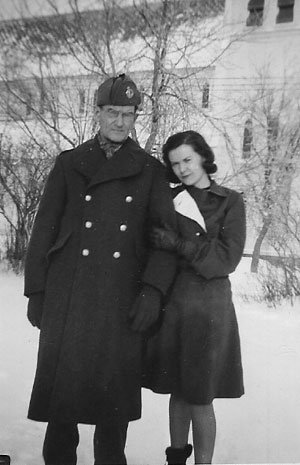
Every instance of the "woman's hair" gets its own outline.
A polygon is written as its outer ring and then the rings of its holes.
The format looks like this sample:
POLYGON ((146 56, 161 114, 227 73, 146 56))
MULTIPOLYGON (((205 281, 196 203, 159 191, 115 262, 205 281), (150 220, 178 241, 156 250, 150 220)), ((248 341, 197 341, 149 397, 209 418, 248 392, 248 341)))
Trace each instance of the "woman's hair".
POLYGON ((215 159, 214 153, 203 137, 198 132, 191 130, 188 131, 180 132, 173 135, 168 138, 166 142, 163 146, 163 161, 165 162, 167 170, 167 177, 169 182, 176 183, 181 183, 177 177, 173 172, 169 158, 169 152, 183 145, 188 145, 192 147, 194 151, 200 155, 204 160, 202 165, 207 174, 214 174, 217 170, 217 165, 214 163, 215 159))

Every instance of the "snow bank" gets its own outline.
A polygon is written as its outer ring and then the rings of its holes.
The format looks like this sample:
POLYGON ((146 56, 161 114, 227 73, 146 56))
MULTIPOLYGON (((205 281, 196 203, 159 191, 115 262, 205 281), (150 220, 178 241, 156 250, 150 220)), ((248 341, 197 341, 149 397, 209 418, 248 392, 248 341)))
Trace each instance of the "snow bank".
MULTIPOLYGON (((237 292, 247 281, 249 273, 244 262, 232 278, 232 285, 234 292, 241 337, 245 379, 246 394, 240 399, 226 400, 218 400, 214 402, 217 419, 217 436, 214 463, 267 463, 300 462, 300 394, 300 314, 299 307, 287 304, 275 309, 260 303, 244 303, 237 292)), ((0 341, 1 358, 0 363, 0 394, 1 398, 0 411, 1 424, 0 433, 0 454, 11 454, 13 465, 42 465, 41 450, 45 428, 44 424, 26 420, 27 408, 35 369, 38 338, 38 331, 30 326, 26 319, 26 300, 22 295, 22 278, 3 271, 0 275, 1 336, 0 341)), ((164 463, 164 449, 169 445, 168 432, 168 397, 156 395, 149 391, 143 391, 143 420, 131 423, 128 436, 127 453, 129 465, 158 465, 164 463)), ((81 438, 78 454, 78 465, 88 465, 93 463, 92 452, 92 442, 93 426, 80 426, 81 438)), ((192 457, 188 463, 193 464, 192 457)))

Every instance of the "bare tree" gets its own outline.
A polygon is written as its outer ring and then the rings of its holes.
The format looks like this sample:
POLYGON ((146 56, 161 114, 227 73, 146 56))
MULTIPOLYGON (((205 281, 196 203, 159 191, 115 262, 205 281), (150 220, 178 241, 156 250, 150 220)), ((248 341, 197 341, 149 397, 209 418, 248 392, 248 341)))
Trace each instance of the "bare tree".
POLYGON ((40 151, 37 151, 34 143, 30 140, 21 144, 13 144, 11 140, 2 140, 1 146, 0 171, 0 213, 5 219, 8 226, 6 236, 6 255, 8 260, 16 271, 22 270, 23 262, 34 217, 40 199, 46 176, 53 161, 53 157, 49 157, 49 152, 41 156, 40 151))
POLYGON ((300 140, 299 99, 292 88, 286 84, 279 89, 264 85, 267 79, 263 79, 258 91, 251 95, 247 103, 247 112, 245 116, 245 122, 243 148, 243 160, 238 168, 240 183, 243 187, 247 200, 248 214, 252 225, 256 231, 251 266, 251 272, 257 272, 262 246, 265 241, 275 252, 283 251, 282 244, 289 241, 294 244, 290 249, 295 255, 300 252, 295 241, 296 235, 292 239, 292 230, 296 231, 290 220, 299 218, 299 204, 295 197, 297 190, 293 189, 292 185, 295 179, 299 175, 300 159, 300 140))

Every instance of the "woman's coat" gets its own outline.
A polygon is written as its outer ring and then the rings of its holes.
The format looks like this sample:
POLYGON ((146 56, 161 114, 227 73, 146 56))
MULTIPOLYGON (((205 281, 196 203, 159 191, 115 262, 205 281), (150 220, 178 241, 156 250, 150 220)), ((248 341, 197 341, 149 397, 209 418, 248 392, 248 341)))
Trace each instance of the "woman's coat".
MULTIPOLYGON (((182 243, 180 248, 181 268, 173 287, 160 332, 148 344, 148 364, 145 377, 144 385, 160 393, 173 393, 193 404, 210 404, 214 398, 240 397, 244 392, 239 333, 228 275, 234 271, 242 257, 246 229, 244 205, 242 195, 237 192, 218 185, 214 181, 207 191, 207 201, 205 207, 211 212, 205 220, 206 231, 195 221, 178 213, 178 228, 182 243)), ((197 188, 191 188, 191 192, 197 202, 197 188)))
POLYGON ((65 152, 58 156, 54 168, 50 174, 35 222, 26 260, 25 273, 25 295, 41 292, 45 293, 41 326, 37 370, 30 403, 29 418, 40 421, 59 420, 93 424, 101 418, 115 415, 125 420, 132 420, 140 417, 141 403, 140 397, 141 375, 141 335, 131 330, 128 314, 143 283, 151 284, 165 295, 173 279, 175 271, 175 258, 166 252, 150 250, 147 240, 149 225, 168 223, 174 226, 175 216, 172 206, 172 196, 166 181, 163 166, 129 138, 108 162, 106 161, 96 138, 72 150, 65 152))

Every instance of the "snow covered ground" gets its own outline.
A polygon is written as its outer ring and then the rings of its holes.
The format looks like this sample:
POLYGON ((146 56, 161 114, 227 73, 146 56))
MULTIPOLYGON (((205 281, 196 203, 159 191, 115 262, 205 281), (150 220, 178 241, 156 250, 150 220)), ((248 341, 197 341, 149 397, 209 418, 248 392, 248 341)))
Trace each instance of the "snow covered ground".
MULTIPOLYGON (((240 399, 214 401, 218 431, 214 459, 214 463, 291 463, 300 462, 300 308, 299 301, 292 308, 288 303, 276 309, 257 303, 244 303, 239 296, 249 285, 250 275, 246 272, 244 263, 232 278, 241 336, 246 394, 240 399)), ((10 454, 12 458, 12 465, 42 465, 41 449, 45 425, 27 420, 26 415, 35 367, 38 338, 38 331, 30 326, 26 319, 26 299, 22 297, 23 279, 7 272, 0 272, 0 332, 0 454, 10 454)), ((143 420, 131 423, 129 431, 127 451, 129 465, 162 465, 164 461, 164 450, 168 443, 168 398, 145 391, 143 395, 143 420)), ((81 439, 78 454, 78 465, 89 465, 93 464, 92 451, 92 440, 93 428, 89 426, 80 427, 81 439)), ((194 462, 190 458, 189 465, 194 462)))

